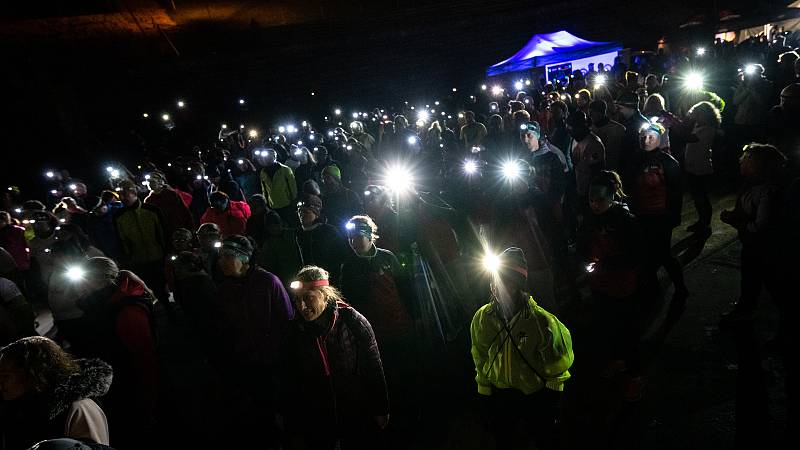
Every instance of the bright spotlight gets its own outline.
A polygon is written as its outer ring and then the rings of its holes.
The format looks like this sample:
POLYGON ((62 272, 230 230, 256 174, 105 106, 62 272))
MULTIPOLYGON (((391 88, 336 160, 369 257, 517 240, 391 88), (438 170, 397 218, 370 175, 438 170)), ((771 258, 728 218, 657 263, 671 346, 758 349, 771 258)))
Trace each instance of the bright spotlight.
POLYGON ((488 88, 486 84, 482 84, 481 86, 481 90, 485 91, 488 88))
POLYGON ((185 106, 185 102, 181 100, 177 101, 177 106, 180 108, 184 108, 185 106))
POLYGON ((163 114, 161 117, 163 121, 169 121, 170 119, 170 118, 169 114, 163 114))
POLYGON ((143 118, 149 118, 149 114, 147 113, 143 113, 143 118))
POLYGON ((414 145, 418 142, 418 138, 415 136, 409 136, 407 140, 407 141, 410 145, 414 145))
POLYGON ((698 91, 702 90, 704 86, 704 79, 703 75, 697 72, 690 72, 684 79, 684 87, 689 90, 698 91))
POLYGON ((238 103, 241 105, 245 104, 245 100, 244 99, 240 99, 239 98, 238 103))
POLYGON ((337 116, 341 115, 341 109, 338 108, 334 110, 334 114, 337 116))
POLYGON ((491 90, 492 94, 496 96, 500 96, 503 92, 503 88, 501 86, 497 85, 494 85, 491 90))
POLYGON ((499 271, 501 263, 499 256, 491 253, 487 253, 484 257, 482 262, 484 269, 491 273, 495 274, 499 271))
POLYGON ((429 120, 429 114, 427 111, 421 110, 417 113, 417 116, 418 120, 425 122, 429 120))
POLYGON ((507 161, 502 164, 502 172, 503 176, 506 180, 511 181, 518 179, 521 175, 521 169, 519 165, 516 161, 507 161))
POLYGON ((696 50, 696 55, 699 56, 704 56, 706 52, 706 49, 703 47, 698 47, 696 50))
POLYGON ((286 132, 286 128, 283 126, 279 126, 278 129, 279 133, 284 133, 286 132))
POLYGON ((65 275, 70 281, 77 282, 84 280, 86 273, 85 269, 79 266, 73 266, 66 269, 65 275))
POLYGON ((46 174, 45 174, 47 178, 53 178, 54 176, 54 172, 50 171, 47 171, 46 174))
POLYGON ((756 73, 757 68, 755 64, 748 64, 747 66, 746 64, 744 71, 746 75, 752 75, 756 73))
POLYGON ((595 75, 594 82, 595 86, 601 86, 606 84, 607 80, 607 79, 606 75, 600 74, 596 76, 595 75))
POLYGON ((387 169, 384 181, 389 190, 399 194, 411 190, 413 183, 413 176, 408 168, 400 165, 395 165, 387 169))
POLYGON ((463 170, 466 175, 472 175, 476 173, 478 168, 476 162, 471 160, 468 160, 464 162, 463 166, 463 170))

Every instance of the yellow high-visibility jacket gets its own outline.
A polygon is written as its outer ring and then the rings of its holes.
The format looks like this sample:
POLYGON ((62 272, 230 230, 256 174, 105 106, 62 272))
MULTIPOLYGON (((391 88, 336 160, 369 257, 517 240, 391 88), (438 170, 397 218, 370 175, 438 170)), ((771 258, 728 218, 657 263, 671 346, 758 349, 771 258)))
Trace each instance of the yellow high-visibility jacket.
POLYGON ((522 309, 508 323, 504 320, 496 302, 492 302, 480 308, 475 314, 471 324, 472 355, 476 369, 476 379, 479 394, 491 395, 492 388, 517 389, 527 395, 538 391, 545 387, 557 391, 563 391, 565 381, 570 378, 569 370, 574 360, 571 337, 568 329, 553 315, 542 308, 530 297, 526 308, 522 309))

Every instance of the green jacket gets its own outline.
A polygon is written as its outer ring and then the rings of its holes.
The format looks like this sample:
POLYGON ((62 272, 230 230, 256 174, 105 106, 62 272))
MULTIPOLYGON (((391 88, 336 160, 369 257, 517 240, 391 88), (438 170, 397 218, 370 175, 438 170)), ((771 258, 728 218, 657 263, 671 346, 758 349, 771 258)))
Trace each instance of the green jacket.
POLYGON ((276 163, 279 167, 272 178, 268 174, 266 168, 262 168, 260 172, 260 176, 262 191, 268 202, 269 207, 273 209, 280 209, 292 205, 297 196, 297 186, 293 171, 287 166, 280 163, 276 163))
POLYGON ((165 254, 165 243, 160 212, 157 207, 142 202, 138 199, 136 204, 120 209, 114 213, 114 224, 124 256, 124 262, 132 264, 149 263, 162 260, 165 254))
POLYGON ((483 306, 476 313, 471 323, 472 354, 476 370, 476 379, 479 394, 491 395, 493 387, 518 389, 527 395, 538 391, 545 387, 557 391, 563 391, 564 382, 571 377, 568 371, 574 360, 570 332, 556 317, 543 309, 530 297, 526 308, 520 311, 506 324, 499 311, 495 301, 483 306), (507 329, 511 331, 510 339, 507 329))

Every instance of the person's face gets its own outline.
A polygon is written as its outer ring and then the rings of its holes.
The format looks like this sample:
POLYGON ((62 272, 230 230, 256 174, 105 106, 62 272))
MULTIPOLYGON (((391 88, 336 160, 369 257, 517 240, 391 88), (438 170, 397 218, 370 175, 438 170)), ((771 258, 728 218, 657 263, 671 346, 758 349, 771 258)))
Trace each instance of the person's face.
POLYGON ((325 172, 322 176, 323 187, 327 190, 335 190, 340 185, 337 178, 325 172))
POLYGON ((604 213, 610 208, 612 204, 612 200, 602 193, 598 192, 591 192, 589 199, 589 205, 592 211, 595 215, 599 215, 604 213))
POLYGON ((239 277, 243 275, 247 268, 240 257, 237 256, 235 252, 225 250, 221 250, 217 261, 218 267, 225 276, 234 277, 239 277))
POLYGON ((539 140, 534 133, 530 132, 521 133, 521 138, 523 143, 525 144, 529 151, 535 151, 539 149, 539 140))
POLYGON ((349 236, 349 242, 351 247, 356 253, 363 254, 367 253, 371 249, 373 245, 372 240, 360 234, 353 234, 349 236))
POLYGON ((3 400, 10 401, 17 399, 27 393, 31 388, 30 384, 22 370, 8 358, 4 357, 0 357, 0 393, 2 393, 3 400))
POLYGON ((641 133, 640 134, 640 146, 643 150, 648 151, 653 151, 657 149, 660 143, 660 137, 657 133, 653 132, 646 131, 641 133))
POLYGON ((149 180, 149 186, 152 190, 157 192, 163 189, 164 185, 161 180, 160 178, 154 177, 149 180))
POLYGON ((277 154, 273 151, 266 151, 261 154, 258 158, 260 164, 265 167, 271 166, 275 164, 277 160, 277 154))
POLYGON ((125 206, 131 206, 137 201, 138 197, 137 192, 133 189, 126 189, 121 192, 121 198, 125 206))
POLYGON ((303 225, 311 225, 317 218, 317 216, 311 209, 302 207, 298 209, 298 217, 303 225))
POLYGON ((326 307, 326 300, 325 296, 321 291, 314 289, 302 289, 294 295, 294 302, 297 310, 301 315, 305 321, 310 322, 315 320, 321 316, 326 307))
POLYGON ((87 189, 85 185, 81 183, 76 183, 76 188, 74 192, 76 196, 81 197, 85 196, 87 193, 87 189))
POLYGON ((577 102, 578 107, 583 108, 587 106, 589 102, 589 97, 584 94, 580 94, 582 95, 578 95, 577 102))

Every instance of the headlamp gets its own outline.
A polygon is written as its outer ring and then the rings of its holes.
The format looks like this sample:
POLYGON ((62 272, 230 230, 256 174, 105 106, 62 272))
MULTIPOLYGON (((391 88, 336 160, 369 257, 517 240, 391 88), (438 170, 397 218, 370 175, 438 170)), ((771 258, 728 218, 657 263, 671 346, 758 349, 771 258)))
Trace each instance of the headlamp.
POLYGON ((46 174, 45 174, 47 178, 53 178, 54 176, 54 172, 50 171, 47 171, 46 174))
POLYGON ((329 280, 323 279, 322 280, 306 281, 295 280, 290 283, 290 288, 293 290, 299 290, 303 288, 308 289, 315 287, 325 286, 329 286, 329 280))
POLYGON ((463 169, 464 173, 468 175, 472 175, 476 173, 478 168, 476 162, 471 160, 466 160, 463 165, 463 169))
POLYGON ((505 179, 509 181, 515 180, 521 176, 521 169, 519 165, 516 161, 507 161, 502 164, 502 174, 505 179))
POLYGON ((221 248, 222 246, 222 242, 220 241, 215 241, 213 245, 214 248, 221 248))
POLYGON ((65 275, 70 281, 77 282, 84 280, 86 275, 86 270, 79 266, 73 266, 66 269, 65 275))

